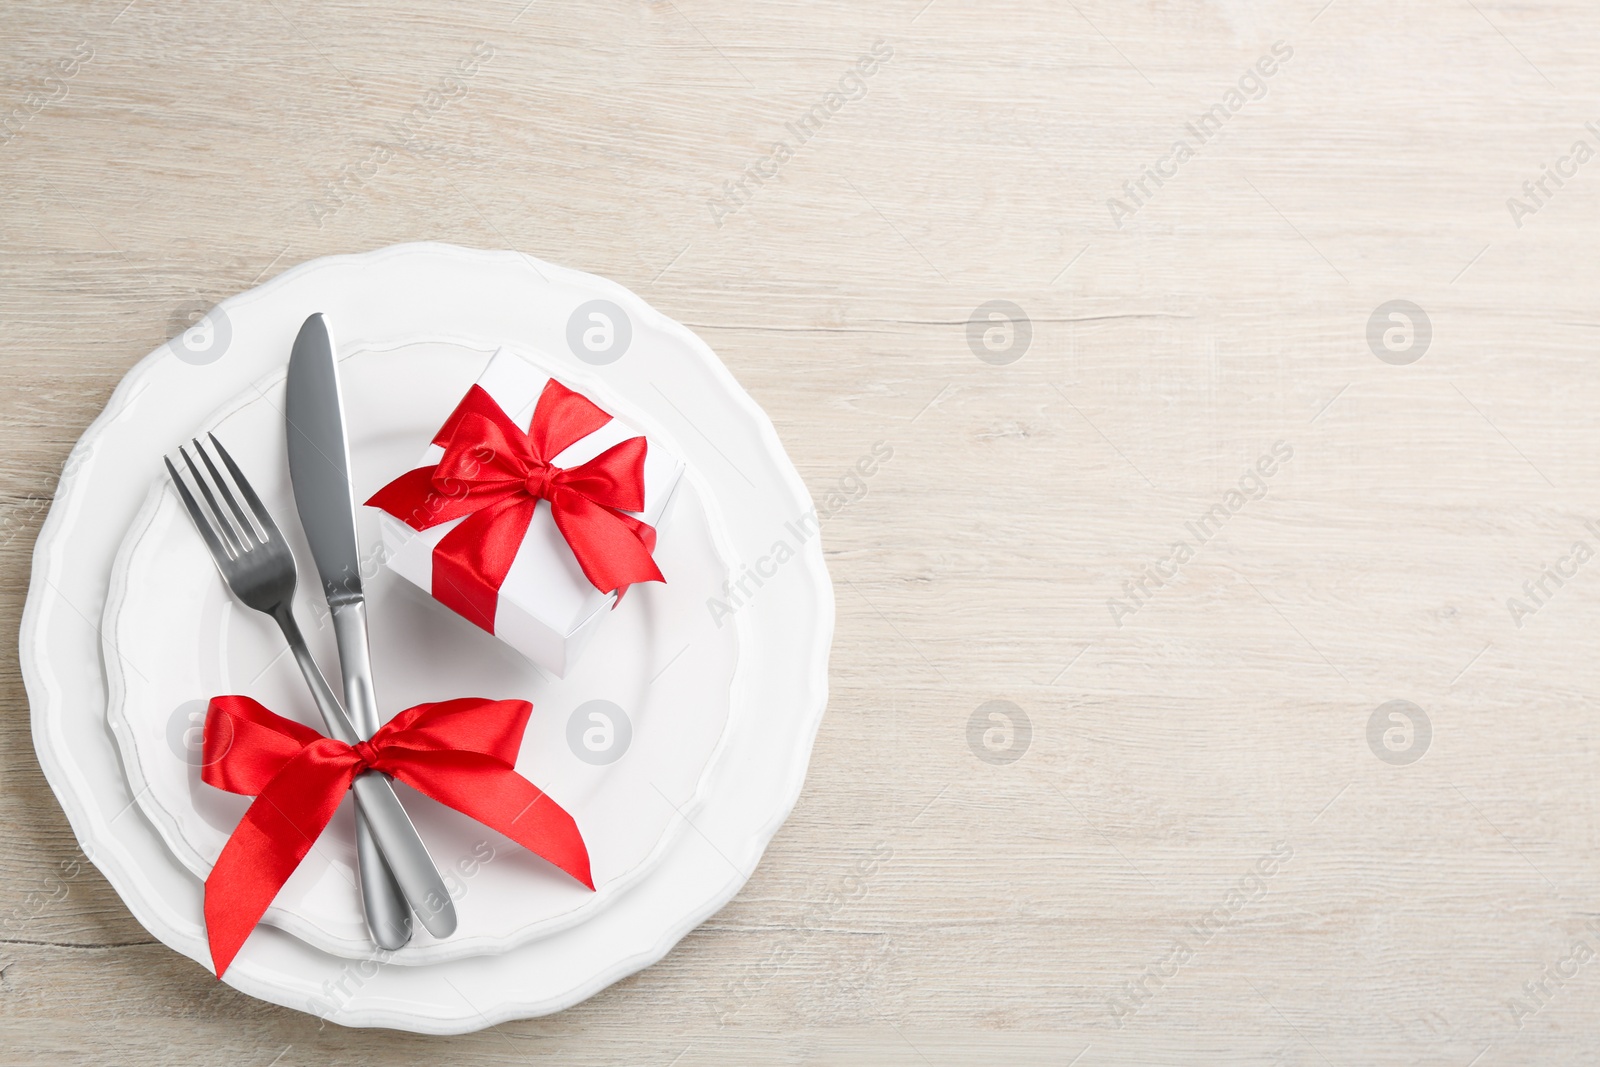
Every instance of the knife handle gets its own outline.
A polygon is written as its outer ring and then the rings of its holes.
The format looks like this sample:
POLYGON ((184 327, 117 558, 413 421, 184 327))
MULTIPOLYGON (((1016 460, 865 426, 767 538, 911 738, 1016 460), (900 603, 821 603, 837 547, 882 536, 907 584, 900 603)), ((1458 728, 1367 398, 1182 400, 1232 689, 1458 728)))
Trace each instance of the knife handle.
POLYGON ((346 708, 353 726, 363 739, 370 738, 378 728, 378 710, 372 678, 371 659, 364 600, 356 599, 330 605, 333 628, 339 652, 346 708))
MULTIPOLYGON (((373 919, 370 903, 381 901, 385 886, 395 885, 429 932, 442 939, 454 933, 457 919, 450 894, 429 853, 394 792, 388 776, 370 771, 356 777, 352 789, 358 805, 358 836, 365 825, 388 864, 387 877, 368 877, 367 867, 363 866, 363 898, 370 924, 373 919)), ((351 745, 362 739, 313 659, 288 605, 273 613, 310 688, 330 736, 351 745)), ((380 913, 379 925, 371 930, 380 947, 389 948, 382 940, 395 938, 398 927, 389 916, 405 908, 394 906, 380 913)), ((404 926, 409 937, 409 919, 404 926)))

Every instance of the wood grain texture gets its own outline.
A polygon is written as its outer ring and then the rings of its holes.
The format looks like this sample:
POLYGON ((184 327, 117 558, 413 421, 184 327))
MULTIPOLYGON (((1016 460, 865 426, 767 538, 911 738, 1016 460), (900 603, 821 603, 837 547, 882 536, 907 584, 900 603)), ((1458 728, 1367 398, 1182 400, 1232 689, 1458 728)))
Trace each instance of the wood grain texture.
POLYGON ((830 702, 801 802, 742 894, 656 966, 559 1015, 449 1040, 343 1029, 245 998, 152 940, 91 867, 73 874, 74 840, 35 761, 15 656, 0 672, 0 1062, 140 1064, 971 1064, 1556 1064, 1600 1061, 1600 807, 1596 794, 1600 563, 1586 562, 1520 621, 1506 605, 1581 540, 1600 550, 1596 355, 1600 164, 1570 157, 1576 139, 1599 149, 1600 11, 1579 2, 1135 2, 559 2, 7 0, 0 31, 0 637, 14 650, 33 542, 67 452, 129 366, 172 334, 185 313, 317 256, 425 239, 521 250, 618 280, 702 334, 767 411, 818 500, 842 484, 853 498, 823 529, 839 605, 830 702), (1402 698, 1425 710, 1432 733, 1423 759, 1396 766, 1368 745, 1373 710, 1402 698), (1432 337, 1415 363, 1381 361, 1367 339, 1374 309, 1401 298, 1426 310, 1432 337), (1032 339, 1012 363, 981 360, 968 321, 992 299, 1021 307, 1032 339), (970 723, 994 699, 1014 702, 1032 723, 1022 758, 998 764, 970 723), (1227 496, 1278 442, 1292 452, 1248 499, 1227 496), (846 477, 878 441, 894 453, 860 489, 846 477), (846 73, 880 41, 893 52, 856 90, 846 73), (1288 58, 1227 100, 1278 41, 1288 58), (1218 103, 1228 117, 1205 139, 1186 127, 1218 103), (1220 504, 1227 515, 1201 544, 1188 525, 1220 504), (792 129, 824 108, 804 143, 792 129))

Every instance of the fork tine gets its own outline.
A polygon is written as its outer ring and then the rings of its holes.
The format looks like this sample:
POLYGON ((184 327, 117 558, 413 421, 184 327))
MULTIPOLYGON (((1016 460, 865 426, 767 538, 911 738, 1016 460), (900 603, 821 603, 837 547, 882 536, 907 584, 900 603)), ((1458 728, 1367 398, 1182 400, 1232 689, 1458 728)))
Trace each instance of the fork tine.
MULTIPOLYGON (((224 499, 235 516, 239 528, 247 543, 253 538, 263 543, 267 540, 263 537, 256 537, 256 532, 221 474, 213 462, 209 454, 198 439, 194 439, 195 448, 211 475, 217 491, 224 499)), ((213 444, 216 439, 212 437, 213 444)))
POLYGON ((180 453, 192 475, 215 520, 215 527, 224 543, 228 545, 232 555, 241 555, 248 550, 250 544, 247 537, 241 537, 237 531, 233 531, 224 512, 218 503, 208 482, 199 469, 185 447, 180 446, 180 453))
POLYGON ((163 460, 186 508, 193 522, 219 567, 225 568, 231 559, 228 550, 219 539, 209 520, 183 481, 178 470, 169 457, 164 456, 163 460))
POLYGON ((208 433, 208 437, 230 473, 237 487, 251 509, 268 540, 277 538, 281 536, 275 523, 270 514, 238 466, 219 440, 212 434, 208 433))

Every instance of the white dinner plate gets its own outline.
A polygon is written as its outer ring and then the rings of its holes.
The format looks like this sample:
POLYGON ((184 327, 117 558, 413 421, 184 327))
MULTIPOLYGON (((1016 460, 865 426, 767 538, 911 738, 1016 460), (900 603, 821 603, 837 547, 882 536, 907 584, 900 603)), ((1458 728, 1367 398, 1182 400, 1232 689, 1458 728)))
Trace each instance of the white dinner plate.
MULTIPOLYGON (((380 564, 383 547, 376 510, 359 509, 375 676, 382 719, 418 703, 468 696, 530 700, 534 706, 517 769, 571 813, 588 845, 594 892, 497 833, 397 783, 396 787, 457 902, 459 929, 443 941, 418 928, 407 947, 379 958, 407 966, 505 950, 583 920, 643 877, 695 809, 732 708, 741 616, 718 628, 704 607, 729 577, 713 502, 691 471, 675 493, 654 554, 668 582, 636 585, 608 616, 567 677, 555 678, 380 564)), ((250 801, 203 783, 198 728, 209 696, 239 693, 319 730, 323 726, 276 623, 232 598, 175 491, 159 477, 116 558, 102 629, 111 725, 139 805, 183 865, 206 877, 250 801)), ((467 344, 433 338, 393 347, 341 342, 340 378, 346 406, 354 489, 359 501, 410 467, 493 354, 467 344)), ((325 675, 336 679, 339 663, 324 599, 297 520, 283 440, 282 368, 231 400, 205 423, 240 464, 304 567, 295 609, 325 675)), ((331 953, 358 958, 380 957, 365 928, 357 882, 353 805, 347 797, 331 825, 277 896, 263 919, 331 953)), ((677 443, 648 417, 610 396, 604 383, 533 353, 521 354, 674 451, 677 443)))
POLYGON ((116 549, 159 473, 161 455, 174 449, 221 404, 280 365, 302 320, 314 310, 337 316, 351 336, 395 342, 445 333, 566 355, 571 326, 602 310, 624 317, 629 344, 614 343, 601 370, 617 394, 667 427, 721 509, 734 561, 770 559, 781 541, 794 556, 745 586, 734 607, 750 624, 739 662, 749 681, 703 803, 655 871, 590 920, 504 953, 416 968, 340 959, 269 926, 257 928, 224 979, 247 994, 347 1024, 452 1034, 563 1009, 655 961, 738 891, 797 798, 824 703, 834 608, 809 497, 768 420, 701 340, 616 284, 516 254, 422 244, 314 261, 223 303, 207 328, 231 336, 225 348, 163 346, 133 369, 70 456, 36 548, 19 642, 36 752, 80 843, 143 925, 171 948, 207 965, 199 880, 174 857, 136 803, 109 729, 98 629, 116 549))

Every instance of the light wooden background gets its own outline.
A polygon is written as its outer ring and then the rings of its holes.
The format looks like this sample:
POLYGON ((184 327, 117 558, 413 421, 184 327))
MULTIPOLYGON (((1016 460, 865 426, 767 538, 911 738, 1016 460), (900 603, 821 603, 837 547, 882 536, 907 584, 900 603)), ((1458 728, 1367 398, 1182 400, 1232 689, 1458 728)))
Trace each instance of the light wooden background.
POLYGON ((839 604, 830 704, 799 805, 743 893, 656 966, 559 1015, 452 1040, 346 1030, 245 998, 153 940, 92 868, 58 891, 51 875, 75 843, 31 752, 25 694, 11 653, 0 668, 0 1062, 140 1064, 1255 1064, 1547 1064, 1600 1062, 1599 562, 1586 562, 1518 626, 1507 603, 1600 523, 1599 160, 1585 163, 1515 220, 1506 200, 1558 165, 1600 116, 1600 10, 1576 0, 1217 1, 561 2, 5 0, 0 23, 0 259, 0 631, 14 649, 33 542, 68 450, 129 366, 177 330, 185 313, 314 257, 421 239, 517 249, 617 279, 703 335, 769 414, 819 499, 879 440, 894 454, 823 530, 839 604), (1107 206, 1280 40, 1293 58, 1119 228, 1107 206), (1109 604, 1281 440, 1293 455, 1140 610, 1114 621, 1109 604), (1368 342, 1368 318, 1396 298, 1423 308, 1432 338, 1389 363, 1368 342), (1021 758, 1005 764, 968 731, 975 711, 1010 700, 1032 724, 1021 758), (892 54, 804 145, 790 131, 880 39, 892 54), (1032 340, 997 354, 969 343, 968 320, 992 299, 1021 308, 1032 340), (1403 722, 1373 748, 1368 719, 1390 700, 1413 701, 1432 728, 1423 757, 1402 766, 1403 722), (746 203, 717 219, 712 198, 760 160, 746 203), (489 56, 442 101, 428 95, 484 45, 489 56))

